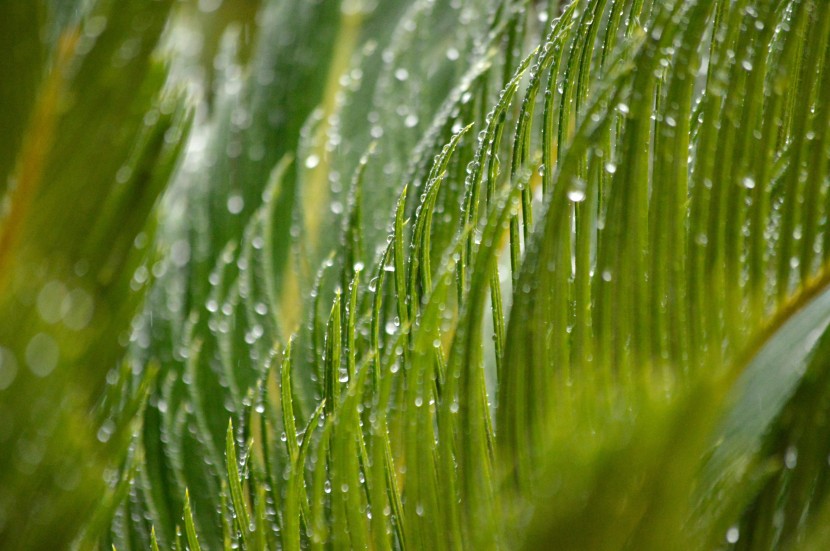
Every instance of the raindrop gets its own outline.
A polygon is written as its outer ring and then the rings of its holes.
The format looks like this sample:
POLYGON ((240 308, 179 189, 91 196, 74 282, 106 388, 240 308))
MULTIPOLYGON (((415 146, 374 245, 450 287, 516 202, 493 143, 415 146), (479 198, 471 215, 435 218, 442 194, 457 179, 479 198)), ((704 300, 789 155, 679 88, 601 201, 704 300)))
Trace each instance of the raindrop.
POLYGON ((756 184, 753 178, 749 176, 742 178, 741 183, 742 187, 746 188, 747 189, 754 189, 756 184))
MULTIPOLYGON (((191 255, 191 249, 189 243, 183 239, 179 239, 172 244, 170 254, 171 259, 174 265, 178 267, 183 267, 187 265, 191 255)), ((229 203, 229 211, 235 214, 239 212, 232 211, 229 203)), ((241 211, 241 206, 239 210, 241 211)))
POLYGON ((240 213, 244 207, 244 201, 242 197, 237 194, 232 194, 227 200, 227 208, 230 213, 235 215, 240 213))
POLYGON ((617 170, 617 166, 615 163, 611 162, 607 162, 604 166, 606 172, 610 174, 615 174, 617 170))
POLYGON ((306 168, 311 169, 315 168, 319 164, 320 160, 319 156, 315 154, 311 154, 306 158, 305 163, 306 168))
POLYGON ((199 0, 198 5, 199 10, 204 13, 210 13, 215 11, 221 7, 223 0, 199 0))
POLYGON ((68 293, 62 302, 61 309, 64 325, 70 329, 76 331, 84 329, 91 321, 94 310, 94 301, 91 295, 83 289, 75 289, 68 293))
POLYGON ((409 76, 409 75, 408 71, 404 68, 399 68, 395 70, 394 75, 396 79, 402 82, 407 80, 409 76))
POLYGON ((575 177, 570 188, 567 192, 567 198, 573 202, 580 202, 586 200, 586 185, 584 181, 575 177))
POLYGON ((568 199, 574 202, 581 202, 585 200, 586 196, 585 191, 581 189, 572 189, 567 192, 568 199))
POLYGON ((784 461, 786 468, 792 470, 797 466, 798 456, 798 449, 794 446, 789 446, 785 453, 784 461))
POLYGON ((731 544, 737 543, 740 537, 739 527, 733 526, 727 530, 726 537, 727 542, 731 544))
POLYGON ((38 377, 44 377, 50 374, 56 366, 59 356, 59 347, 53 338, 45 333, 39 333, 30 340, 25 353, 27 363, 31 371, 38 377))
POLYGON ((124 184, 131 178, 133 171, 131 167, 125 165, 120 167, 115 176, 116 183, 120 184, 124 184))
POLYGON ((13 353, 8 349, 4 347, 0 347, 0 390, 4 390, 10 386, 15 379, 18 369, 17 362, 13 353))
POLYGON ((93 39, 98 37, 105 29, 107 25, 107 17, 100 15, 89 18, 89 19, 84 28, 84 34, 89 38, 93 39))
POLYGON ((454 47, 450 47, 446 52, 446 56, 449 60, 453 61, 457 60, 460 56, 460 55, 459 51, 455 48, 454 47))
POLYGON ((61 305, 67 293, 66 286, 61 282, 57 280, 53 280, 42 287, 37 298, 37 310, 43 320, 47 323, 53 324, 59 322, 62 316, 62 310, 61 305))
POLYGON ((108 441, 112 435, 115 429, 115 423, 111 420, 106 420, 99 429, 97 433, 97 438, 100 442, 104 443, 108 441))
POLYGON ((410 114, 405 117, 404 124, 406 127, 411 128, 415 127, 418 123, 418 118, 415 114, 410 114))

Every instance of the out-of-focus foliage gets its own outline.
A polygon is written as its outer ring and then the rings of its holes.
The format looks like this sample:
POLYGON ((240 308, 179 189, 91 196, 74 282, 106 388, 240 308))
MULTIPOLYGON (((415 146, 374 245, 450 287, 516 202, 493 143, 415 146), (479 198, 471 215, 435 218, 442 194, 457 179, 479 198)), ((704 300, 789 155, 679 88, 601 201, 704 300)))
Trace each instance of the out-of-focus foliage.
MULTIPOLYGON (((175 93, 165 91, 166 68, 152 55, 168 19, 171 2, 3 2, 0 8, 0 34, 3 45, 0 111, 0 184, 3 194, 0 228, 0 462, 0 546, 4 549, 46 549, 64 545, 86 528, 95 505, 115 499, 108 490, 132 432, 131 418, 140 407, 140 392, 123 401, 101 401, 107 374, 122 358, 129 336, 129 326, 141 297, 136 270, 146 257, 153 230, 148 221, 157 197, 170 178, 189 122, 175 93)), ((152 368, 135 365, 138 381, 151 377, 152 368)), ((124 366, 124 383, 131 368, 124 366)))
POLYGON ((20 88, 0 87, 7 109, 0 170, 9 175, 0 256, 4 289, 0 389, 3 441, 21 451, 1 454, 0 535, 20 547, 44 547, 49 539, 125 549, 521 548, 588 549, 822 549, 830 544, 828 502, 830 322, 830 201, 830 4, 821 0, 383 0, 198 0, 171 7, 159 1, 5 8, 20 88), (177 170, 172 171, 186 121, 169 88, 186 88, 197 113, 177 170), (120 356, 124 330, 146 285, 146 299, 131 327, 127 355, 120 356), (170 77, 150 55, 162 31, 170 77), (95 305, 83 328, 75 329, 80 299, 95 305), (88 501, 104 491, 109 498, 91 514, 88 501), (145 224, 157 192, 169 181, 167 191, 145 224))

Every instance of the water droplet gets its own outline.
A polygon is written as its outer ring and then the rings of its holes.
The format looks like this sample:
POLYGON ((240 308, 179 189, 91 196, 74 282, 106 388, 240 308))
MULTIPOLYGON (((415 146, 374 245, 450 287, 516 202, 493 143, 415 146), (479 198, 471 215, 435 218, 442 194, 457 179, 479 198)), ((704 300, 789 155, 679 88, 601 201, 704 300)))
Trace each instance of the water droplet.
POLYGON ((124 184, 131 178, 133 171, 131 167, 125 165, 120 167, 115 176, 116 183, 120 184, 124 184))
POLYGON ((204 13, 210 13, 215 11, 221 7, 223 0, 198 0, 198 6, 199 10, 204 13))
POLYGON ((326 480, 324 483, 324 491, 326 494, 330 494, 331 492, 331 484, 329 480, 326 480))
POLYGON ((404 125, 409 128, 411 128, 415 127, 418 123, 418 118, 415 114, 410 114, 405 117, 404 121, 404 125))
POLYGON ((747 189, 754 189, 756 184, 753 178, 749 176, 742 178, 741 183, 742 187, 746 188, 747 189))
POLYGON ((615 163, 611 162, 607 162, 604 166, 605 171, 610 174, 615 174, 617 170, 617 166, 615 163))
POLYGON ((16 377, 18 370, 18 365, 14 354, 8 349, 4 347, 0 347, 0 390, 4 390, 10 386, 16 377))
POLYGON ((99 429, 97 433, 97 439, 103 443, 108 442, 115 430, 115 423, 111 420, 106 420, 99 429))
POLYGON ((105 29, 107 25, 107 17, 100 15, 89 17, 89 19, 84 27, 84 33, 86 37, 93 39, 98 37, 105 29))
POLYGON ((737 543, 740 537, 739 527, 733 526, 727 530, 726 537, 727 542, 731 544, 737 543))
POLYGON ((79 288, 69 292, 64 299, 61 308, 64 325, 70 329, 75 331, 79 331, 85 328, 90 322, 92 318, 95 306, 93 298, 89 293, 84 290, 79 288))
MULTIPOLYGON (((178 267, 185 267, 190 260, 191 252, 190 244, 184 239, 178 239, 171 246, 170 253, 170 257, 174 265, 178 267)), ((230 205, 228 210, 235 214, 230 208, 230 205)), ((239 210, 241 211, 241 206, 239 210)))
POLYGON ((406 68, 399 68, 395 70, 394 75, 396 79, 402 82, 405 81, 409 78, 409 74, 406 68))
POLYGON ((319 165, 320 160, 319 156, 315 154, 311 154, 306 158, 305 163, 306 168, 312 169, 319 165))
POLYGON ((39 377, 44 377, 50 374, 56 366, 59 358, 59 347, 53 338, 49 335, 45 333, 39 333, 30 340, 25 353, 27 364, 32 372, 39 377))
POLYGON ((575 202, 583 202, 586 198, 586 182, 579 178, 574 178, 571 183, 571 185, 567 192, 567 196, 570 201, 575 202))
POLYGON ((787 469, 793 470, 797 466, 798 456, 798 449, 794 446, 789 446, 785 452, 784 463, 787 469))
POLYGON ((604 270, 602 273, 602 280, 606 282, 610 282, 612 279, 612 274, 610 270, 604 270))
POLYGON ((53 280, 43 286, 37 296, 37 309, 40 316, 46 323, 53 324, 59 322, 62 316, 62 304, 67 293, 66 286, 61 282, 57 280, 53 280))
POLYGON ((241 213, 244 207, 244 201, 240 194, 232 194, 227 200, 227 208, 230 213, 235 215, 241 213))
POLYGON ((574 202, 583 202, 586 198, 586 194, 584 190, 580 189, 572 189, 567 192, 568 199, 574 202))

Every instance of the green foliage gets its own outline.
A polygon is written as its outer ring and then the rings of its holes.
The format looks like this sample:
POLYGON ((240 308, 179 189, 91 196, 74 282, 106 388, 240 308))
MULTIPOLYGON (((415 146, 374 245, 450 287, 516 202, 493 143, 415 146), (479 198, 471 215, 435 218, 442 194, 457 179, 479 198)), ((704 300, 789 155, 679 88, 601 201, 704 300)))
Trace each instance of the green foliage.
MULTIPOLYGON (((104 2, 83 2, 4 2, 0 10, 0 33, 8 43, 3 58, 2 112, 3 130, 0 176, 4 195, 0 233, 0 432, 0 539, 5 549, 53 548, 79 535, 102 498, 113 475, 101 476, 106 466, 123 457, 133 429, 132 420, 148 390, 152 366, 136 366, 135 392, 129 395, 116 391, 131 378, 129 363, 119 367, 141 293, 135 292, 153 227, 148 223, 155 200, 170 178, 189 123, 177 93, 165 90, 165 66, 152 55, 169 15, 170 2, 104 2), (120 380, 101 404, 107 371, 120 380)), ((117 494, 130 483, 112 485, 117 494)), ((106 528, 109 517, 98 520, 106 528)))
POLYGON ((819 549, 827 547, 830 323, 830 202, 830 4, 821 0, 500 0, 330 1, 194 2, 170 13, 169 2, 85 2, 0 6, 0 23, 15 52, 2 68, 20 74, 19 88, 0 86, 1 121, 14 131, 0 138, 0 169, 7 198, 0 236, 0 421, 0 463, 0 542, 11 548, 47 548, 58 542, 120 549, 539 548, 572 549, 819 549), (197 113, 191 129, 182 107, 180 88, 188 88, 197 113), (203 52, 188 57, 192 29, 205 31, 203 52), (160 36, 170 67, 154 61, 160 36), (93 314, 78 328, 84 300, 93 314))

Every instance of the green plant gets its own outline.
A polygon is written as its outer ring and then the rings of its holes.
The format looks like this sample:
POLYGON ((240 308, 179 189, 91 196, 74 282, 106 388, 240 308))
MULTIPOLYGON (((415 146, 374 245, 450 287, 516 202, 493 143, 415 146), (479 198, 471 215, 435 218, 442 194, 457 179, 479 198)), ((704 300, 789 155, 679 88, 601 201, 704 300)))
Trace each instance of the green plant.
MULTIPOLYGON (((557 549, 821 549, 828 544, 828 185, 830 184, 830 4, 821 0, 418 0, 414 2, 228 2, 220 11, 199 15, 184 5, 171 17, 163 43, 171 59, 169 90, 193 87, 187 74, 201 62, 187 57, 189 28, 225 29, 179 168, 169 178, 188 120, 174 91, 161 91, 166 73, 152 69, 150 53, 167 18, 168 5, 134 1, 78 6, 76 15, 91 52, 80 55, 82 71, 67 73, 82 91, 107 88, 137 104, 129 117, 70 106, 54 128, 54 157, 32 157, 25 142, 3 143, 12 152, 4 174, 16 174, 0 244, 50 243, 13 258, 0 248, 0 261, 31 274, 33 262, 78 250, 112 285, 89 293, 122 313, 79 345, 87 356, 67 356, 66 366, 42 381, 21 370, 2 392, 0 415, 20 420, 39 410, 31 398, 41 392, 64 394, 74 400, 48 417, 68 424, 94 416, 98 426, 87 436, 50 436, 52 445, 95 459, 86 471, 50 448, 36 474, 4 469, 0 513, 23 502, 17 513, 38 509, 27 501, 55 471, 78 473, 85 509, 51 500, 55 513, 41 521, 0 523, 0 537, 10 548, 43 547, 37 526, 60 527, 55 540, 122 549, 553 548, 557 549), (133 210, 130 193, 103 203, 99 225, 88 231, 83 216, 59 216, 73 194, 58 186, 41 206, 19 198, 27 170, 56 167, 67 186, 82 184, 96 144, 76 141, 79 126, 94 114, 104 129, 119 119, 121 141, 107 154, 112 170, 100 170, 100 198, 129 166, 132 174, 146 176, 128 189, 152 189, 133 210), (132 59, 135 75, 145 75, 147 92, 111 75, 107 59, 124 48, 117 22, 151 13, 146 49, 132 59), (103 372, 117 363, 119 334, 138 301, 124 286, 148 288, 125 355, 102 391, 103 372), (90 499, 103 491, 90 471, 110 465, 109 496, 90 518, 90 499), (106 247, 96 236, 115 236, 138 247, 106 247), (110 17, 104 33, 94 34, 100 12, 110 17), (149 210, 163 182, 172 180, 162 200, 149 210)), ((9 317, 17 303, 49 292, 52 275, 16 276, 6 287, 0 383, 7 357, 26 357, 25 347, 54 324, 39 306, 24 323, 9 317)), ((50 75, 62 74, 64 52, 54 39, 43 56, 55 69, 24 81, 40 91, 34 104, 31 92, 15 96, 10 123, 35 134, 49 111, 50 75)), ((47 13, 55 35, 70 36, 59 9, 3 7, 21 20, 47 13)), ((24 430, 37 430, 49 421, 27 418, 24 430)), ((0 434, 7 442, 25 442, 23 433, 0 434)), ((76 94, 93 108, 101 103, 90 93, 76 94)), ((54 343, 62 358, 75 339, 54 343)), ((38 67, 35 59, 12 59, 15 66, 38 67)))

